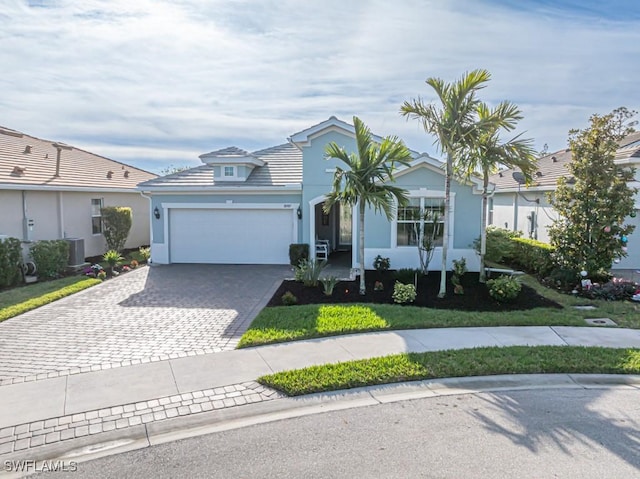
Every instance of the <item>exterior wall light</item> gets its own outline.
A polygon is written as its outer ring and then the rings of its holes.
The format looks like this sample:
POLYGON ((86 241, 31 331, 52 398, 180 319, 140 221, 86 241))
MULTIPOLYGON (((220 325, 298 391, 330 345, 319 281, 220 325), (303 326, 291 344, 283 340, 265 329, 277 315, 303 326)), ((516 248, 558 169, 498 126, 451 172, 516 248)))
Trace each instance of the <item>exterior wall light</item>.
POLYGON ((302 211, 300 207, 298 207, 297 210, 297 215, 298 219, 302 219, 302 211))
POLYGON ((158 208, 159 207, 155 207, 153 211, 154 215, 156 219, 160 219, 160 212, 158 208))

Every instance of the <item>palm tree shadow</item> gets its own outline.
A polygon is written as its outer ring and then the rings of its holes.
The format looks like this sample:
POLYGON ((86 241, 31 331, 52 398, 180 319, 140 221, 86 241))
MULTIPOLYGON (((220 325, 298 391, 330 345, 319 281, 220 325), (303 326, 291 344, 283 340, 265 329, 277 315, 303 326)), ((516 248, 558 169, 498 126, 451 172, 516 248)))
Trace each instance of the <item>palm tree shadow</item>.
MULTIPOLYGON (((517 391, 502 393, 478 395, 486 404, 486 411, 476 410, 469 413, 483 425, 487 432, 505 437, 514 444, 525 448, 534 453, 539 453, 543 447, 551 441, 564 455, 573 456, 573 448, 576 443, 595 452, 604 448, 629 464, 640 469, 640 414, 637 409, 626 412, 608 401, 609 391, 602 389, 547 390, 548 396, 544 401, 540 401, 538 395, 532 395, 530 391, 517 391)), ((640 391, 624 390, 631 394, 640 395, 640 391)))

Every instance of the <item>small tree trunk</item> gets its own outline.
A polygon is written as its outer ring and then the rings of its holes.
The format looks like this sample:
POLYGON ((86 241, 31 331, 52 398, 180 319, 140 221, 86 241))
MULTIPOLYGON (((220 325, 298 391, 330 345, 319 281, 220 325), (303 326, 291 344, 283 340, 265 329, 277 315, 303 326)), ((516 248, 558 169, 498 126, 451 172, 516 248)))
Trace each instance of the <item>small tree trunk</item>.
POLYGON ((359 206, 359 249, 360 277, 360 283, 359 292, 362 296, 366 294, 365 279, 365 265, 364 254, 365 250, 364 243, 365 235, 364 231, 365 217, 365 205, 361 198, 359 206))
POLYGON ((485 170, 483 180, 482 207, 481 232, 480 255, 480 266, 479 283, 486 283, 485 261, 486 249, 486 238, 487 216, 488 197, 487 192, 489 180, 487 172, 485 170))
POLYGON ((444 219, 443 236, 442 259, 441 274, 440 289, 438 294, 438 298, 444 298, 446 295, 446 284, 447 262, 447 258, 449 235, 450 203, 450 190, 452 170, 452 158, 451 153, 447 153, 447 158, 445 180, 445 204, 444 219))

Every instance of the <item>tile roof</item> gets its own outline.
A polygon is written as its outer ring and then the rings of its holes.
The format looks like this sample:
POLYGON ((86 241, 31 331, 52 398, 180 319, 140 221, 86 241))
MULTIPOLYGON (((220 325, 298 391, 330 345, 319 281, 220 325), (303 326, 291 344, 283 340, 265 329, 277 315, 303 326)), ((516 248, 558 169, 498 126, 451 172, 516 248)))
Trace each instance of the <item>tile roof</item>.
MULTIPOLYGON (((567 166, 571 160, 571 149, 565 149, 549 154, 538 159, 538 170, 529 188, 539 188, 548 190, 555 189, 557 179, 568 174, 567 166)), ((620 143, 620 147, 617 151, 615 157, 616 161, 626 160, 628 159, 634 162, 640 161, 640 132, 635 132, 625 137, 620 143)), ((505 169, 490 177, 490 181, 496 185, 496 191, 503 190, 518 189, 518 182, 513 178, 514 169, 505 169)))
MULTIPOLYGON (((302 183, 302 152, 292 144, 281 145, 253 152, 251 155, 265 162, 264 166, 254 168, 246 181, 215 181, 213 175, 213 166, 207 164, 145 182, 139 185, 139 189, 151 188, 160 190, 164 188, 179 189, 219 187, 244 187, 249 189, 256 187, 276 187, 302 183)), ((231 150, 229 148, 219 151, 231 150)))
POLYGON ((38 138, 0 126, 0 189, 21 187, 30 188, 38 187, 57 190, 80 188, 111 189, 135 189, 138 183, 154 178, 158 175, 62 143, 38 138), (58 151, 61 155, 58 166, 58 151))

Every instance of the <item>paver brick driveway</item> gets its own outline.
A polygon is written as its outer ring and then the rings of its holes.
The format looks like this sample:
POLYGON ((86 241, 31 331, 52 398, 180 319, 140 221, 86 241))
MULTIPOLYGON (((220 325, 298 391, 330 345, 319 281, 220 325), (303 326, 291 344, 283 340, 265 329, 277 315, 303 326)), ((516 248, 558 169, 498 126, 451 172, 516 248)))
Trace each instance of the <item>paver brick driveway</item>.
POLYGON ((283 278, 291 274, 288 266, 222 265, 168 265, 141 268, 69 297, 0 323, 0 384, 5 384, 199 354, 212 353, 235 348, 240 337, 283 278))

